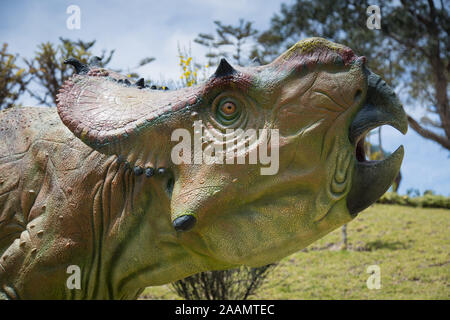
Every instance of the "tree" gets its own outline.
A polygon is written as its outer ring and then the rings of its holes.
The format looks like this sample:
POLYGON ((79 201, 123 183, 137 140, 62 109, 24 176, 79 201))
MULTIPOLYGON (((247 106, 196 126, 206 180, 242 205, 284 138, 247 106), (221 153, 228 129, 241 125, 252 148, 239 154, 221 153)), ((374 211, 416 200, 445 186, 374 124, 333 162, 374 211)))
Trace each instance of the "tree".
POLYGON ((207 48, 209 50, 208 51, 205 55, 205 56, 207 60, 207 65, 210 66, 216 66, 221 56, 225 56, 227 54, 224 52, 218 50, 220 46, 214 35, 210 34, 203 33, 199 33, 197 37, 194 41, 195 42, 207 48))
POLYGON ((238 26, 226 25, 219 21, 214 21, 216 28, 216 36, 210 34, 200 33, 194 41, 195 42, 208 48, 209 50, 206 55, 209 65, 216 65, 220 57, 223 56, 228 57, 230 50, 233 60, 234 58, 236 64, 241 65, 245 62, 245 57, 249 56, 245 54, 245 44, 252 38, 257 35, 258 31, 253 28, 253 23, 240 18, 238 26), (224 50, 227 46, 232 48, 224 50))
MULTIPOLYGON (((75 58, 86 64, 92 55, 92 50, 96 40, 85 42, 81 40, 76 41, 72 41, 68 39, 60 38, 60 44, 56 45, 49 42, 39 44, 34 57, 30 59, 24 59, 27 66, 32 77, 32 82, 38 85, 38 89, 32 89, 28 88, 27 92, 41 104, 48 106, 55 106, 58 92, 64 81, 68 79, 73 73, 71 66, 64 64, 65 60, 71 57, 75 58)), ((111 60, 115 50, 111 50, 107 55, 105 49, 100 56, 102 66, 106 66, 111 60)))
POLYGON ((386 20, 383 30, 384 34, 394 40, 403 52, 407 53, 406 62, 414 69, 410 72, 411 80, 410 95, 427 105, 427 110, 431 116, 425 116, 419 121, 408 115, 409 125, 423 137, 435 141, 450 151, 450 114, 448 92, 448 77, 450 69, 450 19, 449 12, 441 1, 438 8, 432 0, 424 1, 409 1, 401 0, 402 6, 393 8, 386 20), (437 133, 432 129, 443 130, 444 135, 437 133))
POLYGON ((12 54, 7 52, 8 44, 4 43, 0 51, 0 110, 14 106, 20 95, 24 92, 29 81, 29 73, 24 69, 16 65, 16 61, 19 55, 12 54))
MULTIPOLYGON (((64 64, 65 60, 72 57, 77 59, 84 63, 88 63, 93 56, 94 48, 96 40, 90 41, 81 41, 83 40, 74 41, 67 39, 61 37, 59 45, 55 45, 49 42, 39 44, 34 57, 30 59, 23 59, 28 67, 32 82, 37 85, 37 88, 27 88, 27 92, 42 105, 51 106, 56 106, 56 96, 61 86, 73 73, 73 69, 71 66, 64 64)), ((109 64, 114 54, 115 50, 102 50, 100 55, 98 55, 100 67, 104 67, 109 64)), ((128 70, 128 77, 135 79, 139 77, 135 70, 155 60, 153 57, 147 57, 140 60, 137 66, 128 70)), ((114 70, 119 72, 122 70, 114 70)))
POLYGON ((368 58, 370 68, 394 86, 407 90, 412 99, 425 105, 428 115, 418 121, 408 114, 409 126, 423 137, 434 141, 450 151, 450 112, 448 102, 448 84, 450 41, 450 20, 448 10, 443 1, 421 0, 403 0, 399 2, 355 0, 328 0, 318 1, 298 0, 289 5, 283 4, 279 13, 274 15, 269 29, 259 35, 257 47, 252 54, 259 57, 262 62, 267 62, 302 38, 313 36, 321 36, 349 46, 357 53, 368 58), (381 30, 370 30, 365 26, 368 16, 366 12, 369 5, 378 5, 381 9, 381 30))

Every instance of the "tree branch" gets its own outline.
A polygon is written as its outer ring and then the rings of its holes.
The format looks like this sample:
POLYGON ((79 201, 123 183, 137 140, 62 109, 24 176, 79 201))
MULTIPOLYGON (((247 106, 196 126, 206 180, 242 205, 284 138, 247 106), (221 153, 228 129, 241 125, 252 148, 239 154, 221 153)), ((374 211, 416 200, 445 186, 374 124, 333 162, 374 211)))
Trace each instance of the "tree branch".
POLYGON ((415 43, 411 41, 407 41, 403 40, 395 35, 391 32, 385 32, 385 34, 389 37, 390 37, 399 43, 403 45, 408 48, 414 48, 421 52, 428 58, 430 58, 430 57, 429 53, 425 51, 422 47, 418 46, 417 43, 415 43))
POLYGON ((415 130, 418 134, 427 139, 429 139, 435 141, 448 150, 450 150, 450 140, 443 136, 437 134, 431 131, 426 129, 420 125, 417 121, 410 116, 409 115, 407 116, 410 127, 415 130))

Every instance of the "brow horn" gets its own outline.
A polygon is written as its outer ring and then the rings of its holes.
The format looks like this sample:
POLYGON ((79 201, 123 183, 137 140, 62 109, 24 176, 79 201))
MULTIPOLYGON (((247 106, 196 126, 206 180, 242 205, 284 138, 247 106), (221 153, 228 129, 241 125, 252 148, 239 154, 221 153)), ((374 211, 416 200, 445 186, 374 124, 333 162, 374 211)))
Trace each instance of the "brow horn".
POLYGON ((222 58, 213 76, 214 77, 223 77, 232 75, 237 72, 227 61, 226 59, 222 58))

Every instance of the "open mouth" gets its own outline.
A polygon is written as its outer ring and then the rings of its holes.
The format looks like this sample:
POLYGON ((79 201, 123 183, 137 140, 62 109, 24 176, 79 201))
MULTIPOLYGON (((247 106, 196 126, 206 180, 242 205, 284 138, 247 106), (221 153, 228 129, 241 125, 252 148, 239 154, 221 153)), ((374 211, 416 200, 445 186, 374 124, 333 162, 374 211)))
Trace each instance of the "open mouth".
POLYGON ((368 80, 368 89, 365 103, 361 109, 356 115, 349 129, 349 140, 355 147, 355 157, 356 159, 355 170, 352 181, 352 186, 347 198, 347 206, 350 214, 355 215, 369 206, 385 193, 395 179, 399 172, 404 153, 403 146, 401 146, 387 158, 379 161, 370 161, 366 159, 364 142, 366 134, 371 130, 383 125, 390 125, 406 135, 408 127, 407 117, 400 102, 391 88, 377 75, 369 71, 368 80))
POLYGON ((365 146, 365 141, 366 135, 363 135, 358 141, 356 144, 356 146, 355 155, 358 162, 362 162, 366 161, 365 146))

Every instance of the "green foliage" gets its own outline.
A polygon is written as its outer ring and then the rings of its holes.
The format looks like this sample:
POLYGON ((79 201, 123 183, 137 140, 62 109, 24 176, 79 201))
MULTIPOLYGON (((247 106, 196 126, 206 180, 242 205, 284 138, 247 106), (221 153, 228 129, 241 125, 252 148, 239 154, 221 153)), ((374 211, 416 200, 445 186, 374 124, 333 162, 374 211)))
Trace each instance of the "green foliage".
POLYGON ((152 57, 147 57, 142 59, 141 58, 140 62, 139 62, 137 67, 141 67, 150 63, 154 61, 156 59, 152 57))
MULTIPOLYGON (((16 64, 17 55, 7 54, 7 43, 4 44, 0 53, 0 109, 12 106, 22 93, 28 92, 31 97, 37 100, 38 104, 49 106, 56 106, 56 96, 63 82, 69 78, 74 72, 71 66, 64 64, 64 60, 72 57, 77 59, 84 63, 88 63, 89 60, 93 55, 96 40, 86 42, 81 40, 74 41, 60 37, 58 45, 50 42, 46 42, 39 44, 33 58, 23 59, 27 68, 20 68, 16 64), (29 82, 31 82, 38 86, 29 87, 29 82)), ((128 70, 127 75, 132 79, 137 80, 140 76, 135 70, 152 62, 156 59, 152 57, 147 57, 140 60, 137 66, 128 70)), ((109 64, 114 53, 114 49, 110 51, 102 50, 100 55, 96 55, 101 59, 100 65, 104 67, 109 64)), ((116 70, 118 73, 122 70, 116 70)))
POLYGON ((243 47, 247 40, 253 37, 258 33, 252 26, 252 22, 246 21, 240 18, 238 26, 229 25, 225 25, 218 21, 213 21, 217 26, 216 32, 219 38, 219 45, 231 45, 234 50, 234 54, 232 56, 238 65, 242 65, 242 53, 243 47))
POLYGON ((208 51, 205 55, 205 56, 207 60, 207 65, 212 66, 217 65, 217 64, 219 60, 220 56, 224 56, 227 54, 224 52, 219 50, 220 46, 214 35, 210 34, 203 33, 199 33, 197 37, 193 41, 207 48, 209 50, 208 51))
POLYGON ((29 81, 29 74, 24 68, 20 68, 16 63, 18 55, 12 54, 7 52, 8 44, 4 43, 0 51, 0 110, 3 109, 12 107, 23 92, 24 92, 29 81))
POLYGON ((206 56, 209 66, 217 65, 221 56, 225 57, 232 56, 236 64, 241 65, 247 62, 244 45, 257 35, 258 31, 253 28, 253 23, 240 18, 238 26, 226 25, 219 21, 214 21, 216 28, 216 35, 201 33, 199 33, 198 37, 193 41, 208 48, 208 52, 206 56))
MULTIPOLYGON (((60 38, 60 42, 57 46, 49 42, 39 44, 34 57, 29 59, 25 59, 26 64, 32 77, 32 81, 39 86, 40 89, 36 90, 27 89, 27 92, 41 104, 49 106, 56 106, 56 96, 60 87, 73 73, 73 68, 64 64, 64 60, 72 57, 77 59, 86 64, 92 55, 92 51, 96 41, 83 42, 82 40, 74 41, 68 39, 60 38)), ((106 66, 111 60, 115 50, 111 50, 107 55, 104 49, 100 56, 102 66, 106 66)))
POLYGON ((267 63, 301 39, 306 37, 319 36, 347 45, 359 54, 364 55, 368 58, 371 69, 376 73, 381 75, 387 81, 391 83, 396 79, 395 75, 401 74, 404 70, 400 64, 391 64, 395 61, 391 57, 392 42, 380 36, 380 32, 368 30, 366 26, 366 8, 370 5, 369 1, 351 0, 344 0, 336 1, 332 0, 316 1, 298 0, 289 5, 283 4, 279 13, 273 16, 270 27, 267 31, 261 33, 258 39, 260 57, 267 63))
POLYGON ((209 65, 202 66, 194 61, 190 49, 182 48, 178 46, 179 65, 182 71, 182 75, 180 77, 182 83, 181 86, 184 87, 189 87, 195 85, 206 78, 207 69, 209 68, 209 65))
POLYGON ((392 192, 387 192, 376 202, 386 204, 393 204, 409 206, 415 207, 434 208, 443 208, 450 209, 450 197, 446 197, 441 195, 436 195, 428 190, 426 191, 423 196, 417 196, 413 197, 408 195, 400 195, 396 193, 392 192))

